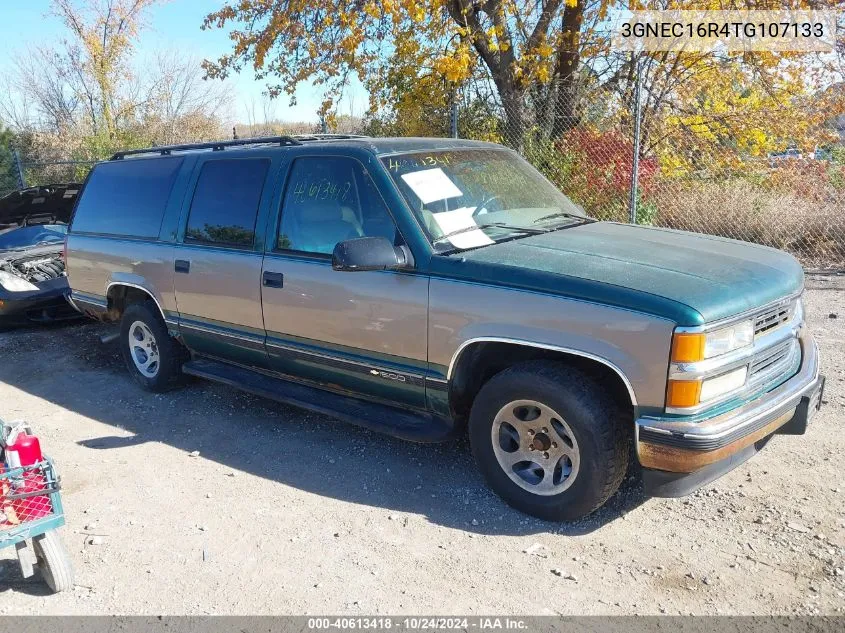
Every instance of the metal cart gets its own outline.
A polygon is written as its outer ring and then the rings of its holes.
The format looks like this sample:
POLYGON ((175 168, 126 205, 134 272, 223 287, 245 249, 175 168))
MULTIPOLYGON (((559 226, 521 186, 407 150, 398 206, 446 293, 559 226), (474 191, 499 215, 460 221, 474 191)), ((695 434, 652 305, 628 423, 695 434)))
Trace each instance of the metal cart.
POLYGON ((37 572, 53 592, 65 591, 73 586, 73 570, 69 556, 56 530, 65 523, 64 514, 59 492, 59 480, 51 460, 47 458, 40 462, 29 466, 7 469, 0 463, 0 548, 15 546, 24 578, 29 578, 37 572))

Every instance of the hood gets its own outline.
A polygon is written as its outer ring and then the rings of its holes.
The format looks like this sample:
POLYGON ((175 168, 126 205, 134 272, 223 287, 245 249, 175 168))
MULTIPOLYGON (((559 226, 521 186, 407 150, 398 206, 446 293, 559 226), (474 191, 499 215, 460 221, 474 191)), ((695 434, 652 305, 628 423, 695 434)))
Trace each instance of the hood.
POLYGON ((75 183, 67 183, 33 187, 13 192, 0 199, 0 228, 6 226, 57 223, 55 222, 69 223, 75 202, 82 185, 75 183))
POLYGON ((518 285, 521 271, 529 285, 546 285, 545 290, 618 305, 663 316, 683 325, 697 325, 733 316, 799 292, 803 286, 803 270, 795 258, 776 249, 719 237, 658 228, 602 222, 597 222, 497 244, 452 256, 470 264, 493 264, 505 283, 518 285), (544 274, 545 280, 537 278, 537 273, 544 274))

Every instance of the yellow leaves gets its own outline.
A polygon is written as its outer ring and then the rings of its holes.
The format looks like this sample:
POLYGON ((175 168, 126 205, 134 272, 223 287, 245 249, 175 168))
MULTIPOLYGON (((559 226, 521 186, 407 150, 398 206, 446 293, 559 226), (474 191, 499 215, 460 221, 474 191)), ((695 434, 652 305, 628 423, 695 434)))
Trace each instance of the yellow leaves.
POLYGON ((537 49, 537 54, 542 58, 548 58, 554 54, 554 48, 547 43, 548 42, 543 42, 537 49))
POLYGON ((549 68, 547 64, 544 64, 538 67, 536 75, 538 80, 542 83, 548 83, 551 77, 549 68))
POLYGON ((361 40, 360 35, 351 34, 343 38, 340 42, 340 47, 345 54, 350 56, 354 54, 360 44, 361 40))
MULTIPOLYGON (((818 95, 812 83, 804 80, 800 73, 783 72, 783 66, 766 66, 767 61, 754 58, 758 63, 753 69, 740 57, 718 60, 708 57, 689 64, 686 79, 675 87, 668 115, 652 116, 650 135, 663 140, 658 151, 662 171, 668 175, 681 176, 693 170, 707 170, 712 173, 747 172, 766 162, 769 153, 782 150, 792 143, 811 148, 821 141, 829 110, 817 107, 818 95)), ((666 65, 665 80, 672 81, 671 66, 666 65)))
POLYGON ((442 56, 435 60, 433 66, 435 71, 443 76, 449 81, 455 83, 461 82, 470 76, 472 65, 472 59, 466 46, 461 45, 453 54, 442 56))
POLYGON ((422 23, 426 18, 426 8, 423 4, 414 0, 400 0, 401 5, 408 17, 415 23, 422 23))

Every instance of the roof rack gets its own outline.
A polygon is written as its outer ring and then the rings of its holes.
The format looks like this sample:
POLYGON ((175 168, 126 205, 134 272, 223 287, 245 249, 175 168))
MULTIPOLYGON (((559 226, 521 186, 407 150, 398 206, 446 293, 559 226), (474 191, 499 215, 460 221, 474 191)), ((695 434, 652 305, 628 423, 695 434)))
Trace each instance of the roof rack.
POLYGON ((299 141, 332 140, 356 139, 369 137, 365 135, 349 134, 319 133, 317 134, 298 134, 293 136, 293 138, 299 141))
POLYGON ((122 151, 115 153, 110 160, 119 160, 128 156, 157 153, 163 155, 169 155, 174 152, 207 149, 214 151, 221 151, 228 147, 233 147, 262 144, 279 144, 283 146, 295 146, 303 144, 296 138, 289 136, 274 136, 272 137, 262 137, 200 143, 174 145, 122 151))

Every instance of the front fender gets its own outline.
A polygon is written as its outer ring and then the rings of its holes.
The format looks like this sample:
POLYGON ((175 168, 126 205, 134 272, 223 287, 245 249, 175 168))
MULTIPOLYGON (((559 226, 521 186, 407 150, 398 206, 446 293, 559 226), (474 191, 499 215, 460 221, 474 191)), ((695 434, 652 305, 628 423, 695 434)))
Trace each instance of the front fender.
POLYGON ((529 291, 452 280, 432 279, 430 289, 429 356, 432 372, 448 381, 462 353, 472 342, 489 341, 516 343, 574 354, 601 362, 619 374, 628 388, 633 402, 640 412, 663 410, 672 332, 675 324, 669 320, 625 309, 529 291))

